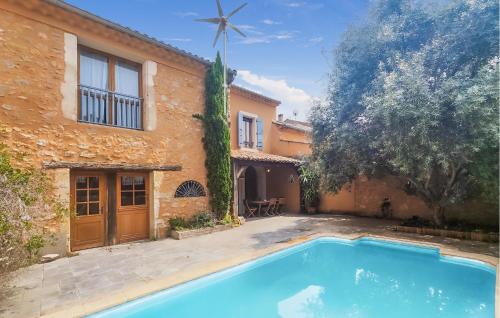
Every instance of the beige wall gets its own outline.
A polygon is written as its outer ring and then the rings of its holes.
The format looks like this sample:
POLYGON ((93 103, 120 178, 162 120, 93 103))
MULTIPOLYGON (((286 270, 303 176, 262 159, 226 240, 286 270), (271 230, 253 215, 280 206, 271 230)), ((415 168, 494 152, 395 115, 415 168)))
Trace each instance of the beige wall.
MULTIPOLYGON (((391 207, 393 211, 393 217, 399 219, 407 219, 416 215, 431 220, 432 218, 432 211, 422 200, 415 196, 406 194, 401 188, 401 184, 395 177, 371 178, 360 176, 350 185, 346 185, 341 191, 336 194, 325 193, 321 196, 320 207, 320 211, 330 213, 346 213, 367 216, 381 216, 381 204, 384 198, 389 198, 391 202, 391 207)), ((498 224, 498 212, 493 208, 475 200, 469 200, 463 204, 449 207, 446 214, 448 220, 456 220, 476 224, 493 225, 498 224)))
MULTIPOLYGON (((30 12, 30 18, 23 16, 24 11, 6 3, 0 3, 0 142, 5 143, 15 152, 27 154, 25 158, 16 164, 41 166, 46 161, 64 162, 163 165, 182 165, 182 171, 154 173, 156 190, 151 193, 159 196, 153 200, 158 211, 150 211, 159 217, 159 227, 163 227, 169 217, 176 215, 189 216, 199 211, 208 209, 207 197, 195 199, 174 199, 173 195, 177 186, 187 180, 196 180, 206 187, 205 154, 202 143, 203 131, 200 121, 191 116, 196 113, 204 113, 204 66, 190 64, 181 58, 171 59, 130 46, 125 51, 117 50, 121 57, 152 62, 156 69, 143 84, 150 85, 142 90, 147 93, 144 104, 153 103, 144 126, 151 130, 141 131, 79 123, 70 114, 77 109, 76 98, 67 100, 68 91, 76 93, 78 88, 67 79, 74 76, 75 51, 68 50, 68 34, 59 20, 52 20, 58 25, 52 25, 43 17, 30 12)), ((75 32, 76 40, 101 48, 112 47, 119 48, 124 44, 117 40, 116 45, 106 34, 89 36, 88 31, 75 32)), ((67 28, 73 32, 78 31, 73 24, 67 28)))
POLYGON ((273 137, 272 140, 272 153, 288 157, 297 158, 302 158, 311 154, 312 151, 310 146, 311 144, 311 139, 309 134, 305 132, 285 127, 278 124, 273 124, 272 126, 271 133, 273 137))
POLYGON ((355 200, 355 183, 344 186, 341 191, 335 194, 327 193, 322 193, 320 199, 320 203, 319 210, 323 212, 344 212, 355 211, 356 207, 355 200))
POLYGON ((286 199, 286 203, 283 211, 290 213, 300 213, 300 187, 296 169, 287 167, 271 167, 269 172, 267 174, 267 190, 268 198, 277 198, 282 197, 286 199), (291 176, 293 176, 293 182, 291 182, 291 176))
POLYGON ((428 207, 417 197, 408 195, 402 190, 400 190, 400 184, 395 177, 386 177, 378 179, 361 176, 354 181, 352 185, 346 186, 338 193, 334 195, 330 194, 324 194, 320 204, 320 210, 334 212, 345 211, 356 212, 356 214, 368 216, 381 215, 381 205, 384 198, 390 198, 394 218, 405 219, 415 215, 419 215, 425 218, 431 218, 432 214, 428 207))
POLYGON ((248 113, 254 114, 263 120, 264 124, 263 133, 263 140, 264 146, 262 151, 268 153, 272 153, 272 141, 275 137, 272 133, 272 122, 276 117, 276 108, 279 104, 268 103, 258 99, 249 97, 248 94, 241 92, 238 88, 232 87, 230 90, 230 120, 231 122, 230 127, 231 149, 239 149, 238 140, 238 112, 242 111, 248 113))

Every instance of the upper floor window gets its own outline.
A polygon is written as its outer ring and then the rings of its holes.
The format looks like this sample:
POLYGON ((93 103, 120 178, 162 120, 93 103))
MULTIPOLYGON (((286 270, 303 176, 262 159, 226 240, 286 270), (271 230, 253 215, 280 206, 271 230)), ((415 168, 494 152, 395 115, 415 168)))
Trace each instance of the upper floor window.
POLYGON ((245 117, 244 115, 243 120, 243 146, 249 148, 253 148, 253 132, 254 120, 253 118, 245 117))
POLYGON ((238 112, 238 143, 240 147, 245 148, 252 148, 263 149, 263 120, 255 115, 243 112, 238 112))
POLYGON ((85 48, 80 48, 79 59, 79 120, 83 122, 115 126, 134 129, 142 129, 143 107, 140 95, 140 86, 141 66, 135 63, 121 59, 111 55, 106 54, 85 48))

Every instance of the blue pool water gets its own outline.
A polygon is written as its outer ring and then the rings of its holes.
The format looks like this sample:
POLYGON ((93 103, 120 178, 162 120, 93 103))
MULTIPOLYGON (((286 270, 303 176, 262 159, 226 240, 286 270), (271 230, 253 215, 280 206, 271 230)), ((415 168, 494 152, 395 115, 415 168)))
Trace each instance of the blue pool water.
POLYGON ((90 317, 170 317, 174 318, 189 317, 337 317, 448 317, 452 318, 469 317, 494 317, 495 271, 493 267, 477 261, 452 257, 441 257, 437 249, 366 238, 353 241, 330 238, 321 238, 218 273, 97 313, 90 317))

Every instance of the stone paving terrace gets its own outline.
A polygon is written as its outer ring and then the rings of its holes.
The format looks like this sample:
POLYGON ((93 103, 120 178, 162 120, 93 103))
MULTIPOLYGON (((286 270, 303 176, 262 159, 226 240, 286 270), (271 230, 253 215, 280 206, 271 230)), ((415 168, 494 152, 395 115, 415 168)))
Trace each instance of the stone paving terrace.
POLYGON ((190 279, 261 256, 275 250, 290 246, 291 242, 323 233, 342 237, 353 238, 362 235, 380 236, 422 242, 426 244, 437 244, 443 253, 467 256, 472 256, 497 264, 499 252, 497 244, 393 232, 390 228, 398 222, 384 220, 346 216, 321 215, 319 216, 285 216, 251 220, 240 227, 225 231, 179 241, 168 239, 157 241, 140 242, 82 251, 78 256, 60 259, 46 264, 39 264, 17 271, 0 298, 0 317, 21 317, 26 318, 44 315, 65 317, 80 316, 100 308, 135 298, 190 279))

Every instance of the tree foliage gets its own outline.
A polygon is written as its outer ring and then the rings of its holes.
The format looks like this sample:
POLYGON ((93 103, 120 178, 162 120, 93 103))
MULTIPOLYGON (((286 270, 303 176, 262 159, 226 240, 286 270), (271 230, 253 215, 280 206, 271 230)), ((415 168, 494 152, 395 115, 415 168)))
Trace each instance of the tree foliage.
POLYGON ((320 199, 320 177, 318 173, 318 170, 314 163, 308 157, 304 163, 300 166, 298 170, 301 189, 302 198, 306 206, 311 207, 318 207, 320 199))
POLYGON ((38 257, 38 251, 44 246, 52 241, 50 235, 45 234, 42 227, 45 221, 56 219, 60 221, 63 216, 67 212, 62 206, 50 193, 50 185, 48 180, 42 172, 36 169, 30 168, 23 169, 14 167, 12 163, 14 160, 4 144, 0 144, 0 278, 6 273, 36 261, 38 257))
POLYGON ((225 114, 224 105, 223 65, 219 54, 218 54, 215 62, 208 71, 206 76, 205 97, 206 99, 205 112, 201 118, 203 122, 205 131, 204 142, 204 146, 206 154, 207 181, 208 193, 212 209, 218 219, 223 219, 229 210, 232 196, 232 188, 230 154, 230 134, 225 114))
POLYGON ((434 222, 442 224, 444 208, 462 201, 470 195, 478 194, 490 202, 498 205, 498 107, 499 97, 498 82, 499 76, 498 45, 498 3, 492 0, 458 0, 430 9, 421 2, 406 0, 381 0, 374 3, 367 21, 348 30, 335 52, 335 64, 330 75, 329 93, 327 103, 314 108, 312 115, 314 146, 314 157, 323 173, 325 184, 328 189, 335 192, 360 174, 371 175, 382 173, 403 177, 405 190, 422 198, 435 212, 434 222))

